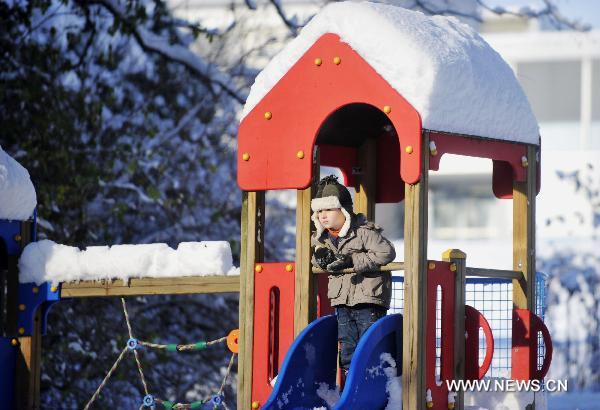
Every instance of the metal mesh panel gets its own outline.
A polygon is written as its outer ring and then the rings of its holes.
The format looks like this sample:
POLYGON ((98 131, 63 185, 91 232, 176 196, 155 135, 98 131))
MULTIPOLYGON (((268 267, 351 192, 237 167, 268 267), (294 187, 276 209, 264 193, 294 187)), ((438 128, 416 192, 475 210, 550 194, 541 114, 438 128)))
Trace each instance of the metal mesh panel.
MULTIPOLYGON (((492 363, 485 377, 499 377, 510 378, 511 357, 512 319, 512 281, 508 279, 484 278, 466 278, 466 303, 480 311, 487 319, 493 332, 495 344, 492 363)), ((403 313, 404 297, 404 277, 398 272, 392 276, 392 299, 389 313, 403 313)), ((536 314, 544 320, 545 302, 546 275, 542 273, 536 273, 536 314)), ((538 335, 539 347, 537 364, 540 369, 545 353, 545 348, 541 335, 538 335)), ((485 355, 485 340, 481 331, 480 333, 479 363, 481 364, 485 355)), ((436 323, 436 347, 440 345, 440 323, 436 323)), ((436 369, 439 365, 438 353, 436 348, 436 369)), ((442 314, 438 312, 436 316, 442 314)))

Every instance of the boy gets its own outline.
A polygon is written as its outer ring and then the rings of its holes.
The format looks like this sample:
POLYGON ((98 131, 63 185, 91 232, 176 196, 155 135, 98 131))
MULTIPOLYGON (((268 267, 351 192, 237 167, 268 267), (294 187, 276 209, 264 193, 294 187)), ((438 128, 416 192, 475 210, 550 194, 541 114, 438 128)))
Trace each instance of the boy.
POLYGON ((354 215, 351 195, 348 190, 337 181, 337 177, 331 175, 318 182, 316 197, 311 201, 312 217, 316 230, 311 237, 311 246, 315 249, 312 260, 314 266, 330 272, 328 284, 328 297, 335 308, 338 324, 338 338, 341 344, 340 365, 346 375, 350 366, 352 356, 360 338, 371 325, 386 314, 391 298, 391 273, 375 271, 381 266, 395 260, 395 251, 393 245, 381 235, 382 229, 376 225, 367 221, 362 214, 354 215), (353 273, 341 273, 346 268, 352 268, 353 273))

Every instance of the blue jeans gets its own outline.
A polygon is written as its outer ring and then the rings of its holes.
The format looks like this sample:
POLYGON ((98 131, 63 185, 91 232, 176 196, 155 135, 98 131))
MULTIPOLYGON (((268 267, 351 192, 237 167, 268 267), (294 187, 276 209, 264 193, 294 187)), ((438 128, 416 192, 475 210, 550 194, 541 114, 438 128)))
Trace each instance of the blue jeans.
POLYGON ((340 367, 347 372, 350 366, 351 360, 359 340, 369 327, 378 320, 386 315, 387 309, 384 307, 372 304, 361 304, 354 306, 346 306, 344 305, 336 306, 336 312, 338 327, 338 339, 341 344, 340 363, 340 367))

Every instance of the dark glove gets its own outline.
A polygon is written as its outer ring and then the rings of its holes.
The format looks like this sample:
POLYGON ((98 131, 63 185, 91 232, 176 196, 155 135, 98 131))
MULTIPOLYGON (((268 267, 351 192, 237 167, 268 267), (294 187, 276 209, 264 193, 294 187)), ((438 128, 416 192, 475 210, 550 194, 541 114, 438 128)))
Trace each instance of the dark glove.
POLYGON ((328 265, 335 261, 335 256, 332 250, 325 246, 317 246, 314 251, 314 255, 318 265, 321 269, 326 270, 328 265))
POLYGON ((337 254, 335 256, 335 260, 327 265, 326 270, 332 272, 340 271, 344 269, 352 267, 353 265, 352 259, 350 255, 337 254))

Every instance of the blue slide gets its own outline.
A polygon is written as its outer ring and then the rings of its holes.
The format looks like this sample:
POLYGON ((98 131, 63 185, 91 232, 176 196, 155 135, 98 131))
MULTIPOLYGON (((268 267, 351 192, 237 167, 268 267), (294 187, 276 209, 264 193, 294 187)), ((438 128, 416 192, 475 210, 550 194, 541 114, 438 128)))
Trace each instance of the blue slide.
MULTIPOLYGON (((278 376, 276 384, 269 399, 261 408, 271 410, 306 410, 323 407, 330 408, 316 392, 322 383, 326 383, 329 390, 335 389, 337 350, 337 325, 335 316, 324 316, 308 325, 294 341, 287 353, 278 376)), ((361 339, 356 349, 342 395, 331 410, 370 409, 384 409, 388 401, 386 386, 388 379, 383 368, 390 366, 389 360, 381 359, 387 357, 395 360, 398 376, 401 371, 402 343, 402 315, 394 314, 384 317, 371 326, 361 339)))

